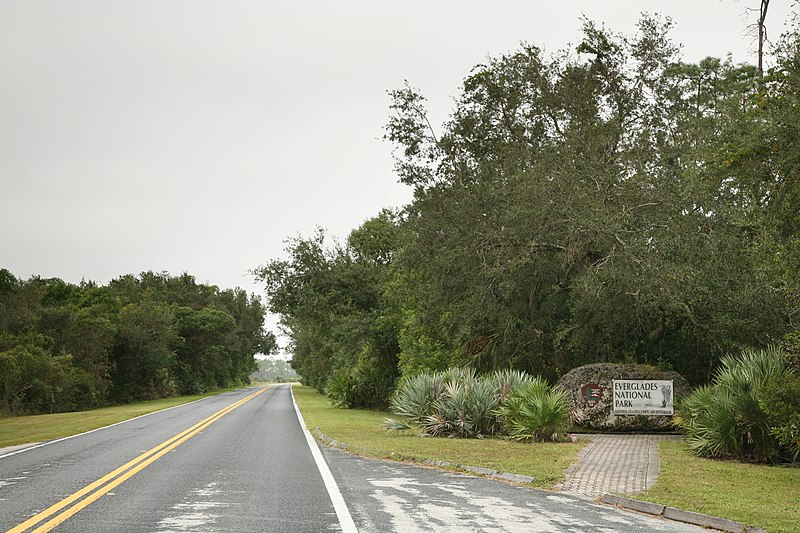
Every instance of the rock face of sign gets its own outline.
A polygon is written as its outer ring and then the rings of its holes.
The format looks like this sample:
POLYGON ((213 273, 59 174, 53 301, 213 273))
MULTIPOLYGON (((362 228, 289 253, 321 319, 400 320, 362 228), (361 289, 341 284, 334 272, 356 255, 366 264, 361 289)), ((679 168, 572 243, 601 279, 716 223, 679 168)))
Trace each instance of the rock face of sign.
POLYGON ((570 392, 571 413, 575 424, 588 429, 603 431, 673 431, 674 427, 668 409, 658 409, 662 404, 666 407, 672 402, 686 396, 691 389, 687 381, 677 372, 663 370, 648 365, 631 365, 604 363, 597 363, 576 368, 567 373, 557 383, 570 392), (653 402, 657 405, 647 412, 659 412, 659 414, 614 414, 614 393, 613 382, 617 380, 618 411, 634 411, 638 401, 653 402), (671 382, 672 388, 668 389, 664 382, 671 382), (621 379, 630 381, 620 383, 621 379))

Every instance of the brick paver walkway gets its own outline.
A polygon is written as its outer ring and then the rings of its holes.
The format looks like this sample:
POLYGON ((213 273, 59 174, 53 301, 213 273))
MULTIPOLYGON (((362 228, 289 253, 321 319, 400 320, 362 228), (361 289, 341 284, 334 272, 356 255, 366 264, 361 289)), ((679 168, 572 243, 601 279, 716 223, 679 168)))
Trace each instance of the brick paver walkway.
POLYGON ((596 497, 609 493, 638 493, 652 486, 657 478, 660 464, 658 452, 659 442, 670 439, 680 439, 677 435, 628 435, 594 434, 579 436, 592 442, 579 453, 577 462, 566 471, 567 480, 559 487, 564 492, 583 496, 596 497))

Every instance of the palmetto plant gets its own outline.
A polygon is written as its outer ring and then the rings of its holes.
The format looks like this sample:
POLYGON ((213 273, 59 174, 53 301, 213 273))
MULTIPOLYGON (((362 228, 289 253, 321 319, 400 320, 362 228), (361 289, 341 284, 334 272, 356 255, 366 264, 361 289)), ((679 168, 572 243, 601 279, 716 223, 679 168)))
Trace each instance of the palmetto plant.
POLYGON ((420 424, 429 413, 434 401, 438 395, 441 388, 439 382, 442 378, 427 373, 423 373, 416 376, 404 379, 398 387, 395 393, 390 399, 389 407, 391 411, 405 421, 412 424, 420 424))
POLYGON ((552 389, 542 378, 534 378, 522 372, 510 370, 499 371, 489 375, 478 376, 472 368, 457 368, 442 372, 429 374, 425 373, 403 380, 390 402, 390 408, 399 419, 385 419, 386 429, 401 430, 420 428, 427 436, 480 437, 499 433, 517 431, 510 436, 521 439, 547 439, 562 432, 567 423, 569 412, 566 391, 552 389), (513 412, 516 418, 512 421, 503 418, 513 412), (509 410, 504 408, 513 400, 515 406, 509 410))
POLYGON ((516 370, 507 369, 497 371, 492 375, 492 379, 494 380, 499 391, 501 404, 509 394, 516 388, 530 384, 534 378, 527 373, 516 370))
POLYGON ((697 455, 716 458, 729 457, 765 462, 774 458, 779 451, 780 446, 772 434, 768 417, 759 404, 758 397, 759 391, 770 381, 782 378, 788 371, 788 358, 780 348, 771 347, 763 350, 745 350, 737 357, 725 357, 711 385, 698 388, 679 405, 677 422, 685 430, 689 446, 697 455))
POLYGON ((454 368, 446 371, 429 374, 424 373, 403 380, 390 401, 390 409, 400 419, 388 418, 384 422, 388 429, 397 430, 411 429, 415 426, 420 427, 426 435, 437 436, 478 437, 494 433, 496 418, 493 413, 498 406, 499 394, 496 383, 490 379, 478 377, 473 368, 454 368))
POLYGON ((569 418, 570 412, 568 400, 569 395, 566 390, 558 387, 551 387, 544 378, 536 377, 527 384, 516 388, 510 393, 503 404, 496 413, 502 421, 505 431, 510 437, 516 440, 533 440, 537 441, 552 440, 559 440, 569 426, 569 418))
POLYGON ((350 377, 346 372, 339 372, 333 374, 329 379, 326 385, 325 390, 329 402, 333 407, 344 408, 350 407, 348 400, 352 394, 351 389, 353 388, 350 377))
POLYGON ((435 436, 478 437, 493 434, 497 424, 494 412, 499 402, 499 395, 495 384, 489 379, 479 379, 473 375, 453 376, 446 382, 444 393, 435 400, 433 406, 431 414, 426 417, 422 424, 428 435, 435 436))

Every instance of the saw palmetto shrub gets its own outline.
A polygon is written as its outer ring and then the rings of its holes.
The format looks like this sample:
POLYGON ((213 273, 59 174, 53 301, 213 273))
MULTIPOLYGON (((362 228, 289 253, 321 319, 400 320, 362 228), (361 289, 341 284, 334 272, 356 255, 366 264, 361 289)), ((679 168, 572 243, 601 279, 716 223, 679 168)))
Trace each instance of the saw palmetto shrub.
POLYGON ((325 391, 328 401, 333 407, 342 408, 348 408, 352 406, 356 392, 355 386, 351 377, 348 372, 338 372, 331 375, 328 380, 325 387, 325 391))
POLYGON ((562 440, 570 424, 569 392, 559 387, 551 387, 546 380, 537 377, 527 384, 518 387, 511 391, 497 412, 506 434, 514 440, 552 441, 562 440))
POLYGON ((788 452, 773 431, 771 417, 759 401, 759 396, 772 389, 772 384, 784 381, 793 375, 789 366, 786 352, 777 346, 760 350, 746 349, 737 357, 730 356, 723 358, 712 384, 700 387, 679 404, 677 422, 684 429, 689 447, 696 455, 713 458, 732 458, 748 461, 763 462, 780 461, 788 452))
POLYGON ((455 368, 443 372, 423 373, 402 380, 390 402, 390 410, 398 417, 385 419, 386 429, 397 430, 421 429, 423 435, 474 438, 505 433, 517 439, 543 439, 562 431, 562 425, 552 420, 568 420, 568 405, 564 393, 558 403, 554 401, 558 396, 545 381, 518 371, 506 370, 480 376, 471 368, 455 368), (504 406, 514 397, 514 410, 504 411, 504 406), (531 394, 530 389, 543 390, 542 397, 531 394), (536 415, 545 424, 540 429, 536 424, 536 415), (518 436, 510 434, 511 428, 528 428, 518 430, 518 436), (504 417, 513 413, 516 418, 512 421, 506 421, 504 417))
POLYGON ((412 424, 422 426, 425 419, 431 412, 434 401, 441 395, 443 388, 441 374, 422 373, 409 378, 404 378, 393 395, 390 399, 390 410, 399 417, 401 421, 392 420, 398 425, 396 429, 407 429, 412 424))
POLYGON ((386 419, 386 427, 395 430, 410 429, 414 426, 422 428, 423 434, 430 436, 477 437, 493 434, 497 423, 494 412, 498 405, 500 394, 499 388, 495 380, 478 376, 473 368, 453 368, 444 372, 424 373, 403 380, 390 401, 390 409, 400 419, 386 419))
POLYGON ((510 393, 517 388, 528 385, 537 379, 526 373, 518 370, 508 369, 499 370, 491 374, 491 378, 495 383, 498 389, 500 398, 500 403, 503 403, 510 393))

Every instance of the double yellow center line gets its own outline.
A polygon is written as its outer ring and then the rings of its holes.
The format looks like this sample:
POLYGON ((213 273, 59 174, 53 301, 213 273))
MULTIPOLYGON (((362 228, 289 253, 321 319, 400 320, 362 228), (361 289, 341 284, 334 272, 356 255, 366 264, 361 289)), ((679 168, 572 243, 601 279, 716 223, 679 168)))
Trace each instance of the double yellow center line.
POLYGON ((196 435, 213 423, 270 388, 266 387, 255 392, 221 410, 146 452, 41 512, 15 527, 7 531, 7 533, 22 533, 49 518, 47 522, 34 529, 33 533, 48 532, 112 490, 190 438, 196 435))

